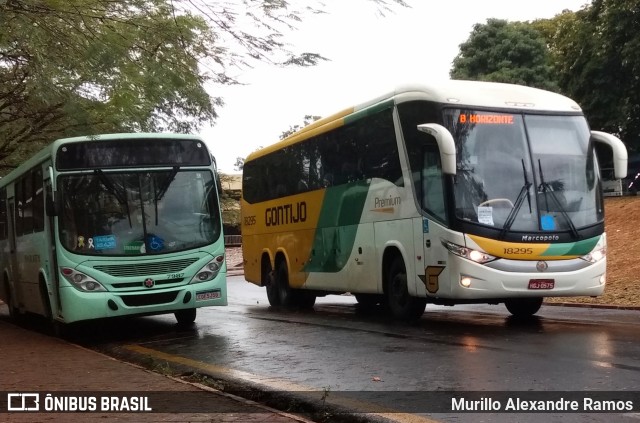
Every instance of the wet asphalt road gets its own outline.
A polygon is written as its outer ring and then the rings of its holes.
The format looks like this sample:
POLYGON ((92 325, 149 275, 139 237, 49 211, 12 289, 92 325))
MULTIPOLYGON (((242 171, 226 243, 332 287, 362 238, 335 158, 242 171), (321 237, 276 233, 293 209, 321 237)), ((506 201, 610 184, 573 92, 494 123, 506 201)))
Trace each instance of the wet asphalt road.
POLYGON ((330 296, 318 299, 314 310, 308 312, 277 310, 269 307, 264 290, 244 281, 242 277, 230 277, 229 282, 229 307, 199 309, 196 324, 187 328, 178 328, 172 315, 140 318, 105 326, 106 331, 85 333, 80 342, 89 347, 105 350, 124 348, 193 367, 198 371, 228 378, 238 378, 279 391, 304 391, 329 392, 329 398, 338 398, 353 390, 361 411, 372 411, 368 404, 381 402, 388 407, 451 422, 625 421, 640 422, 640 311, 544 306, 536 319, 524 322, 513 320, 502 305, 441 307, 430 305, 421 319, 413 324, 390 321, 380 310, 361 312, 351 296, 330 296), (544 399, 557 399, 573 395, 578 398, 589 396, 595 391, 631 391, 636 411, 612 414, 467 414, 444 412, 429 405, 428 401, 442 401, 425 393, 434 391, 500 391, 493 394, 521 391, 561 391, 544 399), (403 397, 413 398, 407 407, 399 403, 403 397), (384 391, 409 391, 406 395, 384 391))

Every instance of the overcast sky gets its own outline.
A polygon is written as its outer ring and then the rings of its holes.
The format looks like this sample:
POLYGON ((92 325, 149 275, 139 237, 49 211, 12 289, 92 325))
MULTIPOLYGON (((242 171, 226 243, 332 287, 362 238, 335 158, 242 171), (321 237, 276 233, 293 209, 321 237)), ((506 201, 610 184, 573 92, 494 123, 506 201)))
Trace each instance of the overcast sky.
POLYGON ((277 142, 281 133, 294 125, 301 124, 305 115, 326 116, 383 94, 397 85, 409 82, 428 82, 448 79, 452 61, 458 53, 459 45, 467 39, 475 23, 485 23, 488 18, 507 19, 513 21, 552 17, 565 9, 578 10, 588 1, 582 0, 541 0, 530 2, 508 0, 458 1, 406 0, 412 8, 397 8, 394 13, 381 18, 368 0, 326 0, 328 14, 316 15, 306 19, 289 39, 299 50, 317 52, 331 60, 314 67, 306 68, 276 68, 265 64, 236 74, 246 85, 211 89, 211 94, 223 97, 226 104, 219 111, 219 118, 213 127, 203 128, 201 133, 217 160, 219 169, 226 173, 235 173, 234 166, 237 157, 244 157, 261 146, 266 146, 277 142))

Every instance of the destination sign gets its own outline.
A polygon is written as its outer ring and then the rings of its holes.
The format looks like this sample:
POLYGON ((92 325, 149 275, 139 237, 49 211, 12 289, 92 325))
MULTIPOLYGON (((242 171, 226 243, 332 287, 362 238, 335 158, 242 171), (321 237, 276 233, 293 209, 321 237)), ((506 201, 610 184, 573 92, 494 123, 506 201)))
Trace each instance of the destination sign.
POLYGON ((459 116, 459 123, 465 124, 469 123, 472 124, 490 124, 505 125, 509 125, 514 123, 514 116, 502 114, 498 115, 483 114, 467 113, 461 113, 459 116))

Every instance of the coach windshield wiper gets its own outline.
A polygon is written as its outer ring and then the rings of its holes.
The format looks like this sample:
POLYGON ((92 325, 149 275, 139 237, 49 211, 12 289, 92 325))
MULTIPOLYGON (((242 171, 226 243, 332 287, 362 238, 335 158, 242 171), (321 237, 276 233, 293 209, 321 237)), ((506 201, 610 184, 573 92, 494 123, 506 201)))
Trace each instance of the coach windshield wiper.
POLYGON ((541 184, 540 184, 539 188, 541 188, 545 198, 547 212, 549 212, 549 205, 547 199, 547 193, 551 194, 551 198, 559 211, 568 224, 574 239, 578 239, 579 235, 577 230, 570 217, 561 203, 557 197, 551 185, 547 183, 544 179, 543 172, 540 159, 538 161, 541 184))
POLYGON ((100 169, 95 169, 94 173, 96 174, 109 193, 111 193, 116 199, 120 205, 124 205, 126 209, 128 220, 130 227, 132 227, 130 212, 126 192, 122 193, 117 189, 110 178, 100 169))
MULTIPOLYGON (((180 168, 179 166, 174 166, 171 172, 160 184, 156 191, 154 182, 154 197, 155 219, 155 225, 158 226, 158 203, 164 196, 168 190, 171 184, 175 178, 180 168)), ((155 183, 155 177, 154 180, 155 183)))
POLYGON ((531 199, 529 190, 532 184, 528 179, 526 168, 524 163, 524 159, 521 159, 522 166, 523 170, 524 184, 521 189, 516 199, 516 201, 512 209, 506 219, 502 229, 500 233, 500 239, 504 239, 505 235, 510 229, 524 201, 525 195, 528 201, 529 209, 529 213, 533 212, 532 211, 531 204, 531 199))

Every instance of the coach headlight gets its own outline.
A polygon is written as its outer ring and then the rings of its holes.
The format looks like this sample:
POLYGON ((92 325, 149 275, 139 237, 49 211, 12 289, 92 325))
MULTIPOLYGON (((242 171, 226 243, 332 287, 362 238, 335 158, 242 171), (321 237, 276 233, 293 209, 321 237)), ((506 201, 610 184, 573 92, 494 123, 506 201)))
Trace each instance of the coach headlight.
POLYGON ((215 257, 210 261, 206 265, 200 269, 192 279, 190 283, 197 283, 209 281, 215 278, 218 274, 224 263, 224 255, 220 255, 215 257))
POLYGON ((101 284, 91 277, 83 273, 67 267, 61 267, 60 271, 64 278, 73 286, 81 291, 88 292, 103 292, 107 290, 101 284))
POLYGON ((442 243, 447 249, 447 250, 456 255, 470 260, 480 264, 483 264, 497 259, 496 257, 483 252, 465 247, 443 240, 442 243))
POLYGON ((596 247, 595 249, 588 254, 584 256, 580 257, 582 259, 591 263, 595 263, 606 258, 606 247, 596 247))

